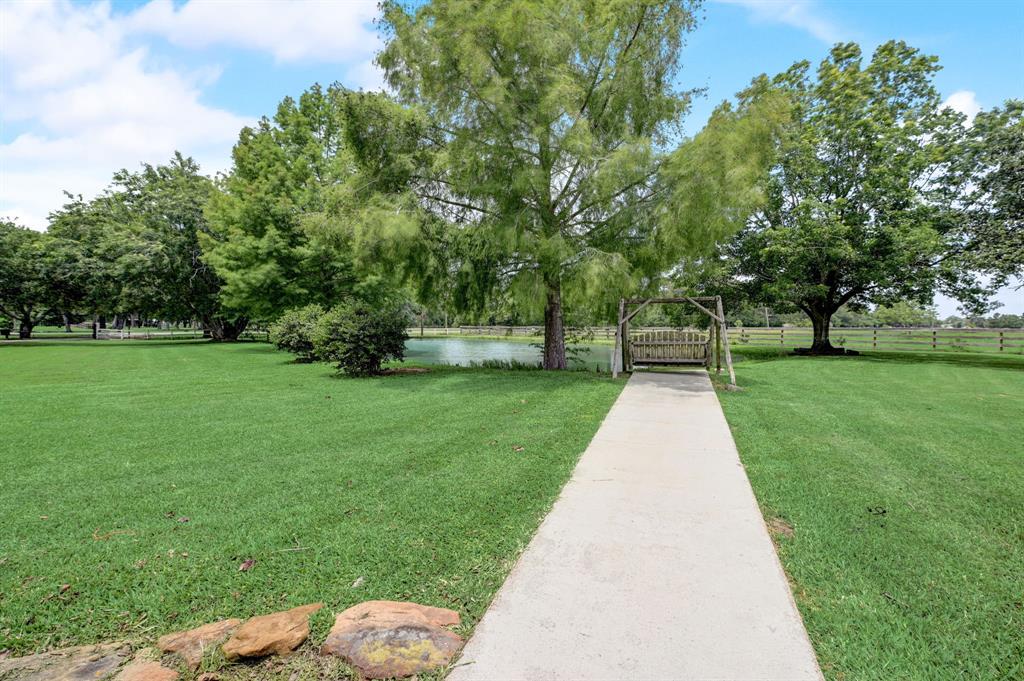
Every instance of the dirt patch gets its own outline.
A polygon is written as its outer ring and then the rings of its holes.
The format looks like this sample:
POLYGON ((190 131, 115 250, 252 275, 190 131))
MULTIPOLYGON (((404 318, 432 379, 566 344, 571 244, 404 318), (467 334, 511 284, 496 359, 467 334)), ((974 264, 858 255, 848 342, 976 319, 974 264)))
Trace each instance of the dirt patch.
POLYGON ((782 519, 776 517, 774 518, 770 518, 767 522, 768 529, 774 537, 779 537, 792 538, 794 535, 794 528, 789 523, 782 519))

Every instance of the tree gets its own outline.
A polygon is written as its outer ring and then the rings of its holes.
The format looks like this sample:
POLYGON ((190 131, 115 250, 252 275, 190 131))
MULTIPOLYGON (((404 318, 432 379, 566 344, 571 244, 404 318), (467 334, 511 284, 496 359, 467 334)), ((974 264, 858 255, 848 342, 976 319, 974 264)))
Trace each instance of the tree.
POLYGON ((1010 277, 1024 275, 1024 100, 1008 100, 1003 107, 979 113, 968 130, 956 162, 961 182, 960 188, 965 192, 966 219, 960 236, 964 267, 992 275, 998 284, 1005 283, 1010 277))
POLYGON ((23 339, 30 338, 34 326, 53 311, 55 298, 51 276, 54 260, 48 253, 51 239, 48 235, 25 228, 6 220, 0 220, 0 314, 11 318, 19 325, 19 337, 23 339))
POLYGON ((214 340, 234 340, 245 329, 248 319, 224 309, 220 301, 221 280, 201 258, 200 236, 210 231, 203 211, 214 189, 212 181, 201 174, 196 162, 177 153, 167 165, 143 165, 141 172, 117 171, 109 188, 90 202, 71 195, 68 204, 51 215, 49 233, 55 237, 53 248, 61 249, 63 267, 55 273, 61 295, 59 308, 65 311, 76 309, 98 316, 109 314, 136 314, 173 320, 197 319, 214 340))
POLYGON ((107 193, 86 202, 81 196, 68 195, 69 201, 59 210, 51 214, 47 234, 53 238, 52 247, 55 258, 62 266, 54 272, 54 280, 60 283, 58 305, 63 312, 77 311, 92 316, 95 323, 105 316, 128 310, 138 310, 139 293, 152 256, 152 245, 141 239, 137 230, 107 193))
POLYGON ((646 285, 681 254, 674 248, 687 241, 675 236, 686 224, 658 210, 672 188, 658 179, 676 125, 688 106, 689 94, 674 89, 684 34, 695 28, 694 4, 686 0, 594 2, 590 0, 467 2, 463 0, 436 0, 409 11, 395 2, 383 3, 383 24, 389 39, 378 60, 398 98, 423 124, 405 189, 438 224, 451 226, 457 301, 479 301, 494 292, 544 310, 544 368, 565 369, 564 306, 609 309, 623 291, 646 285))
POLYGON ((779 141, 768 179, 768 200, 730 246, 737 279, 744 282, 752 301, 794 306, 810 317, 814 331, 811 352, 830 353, 829 328, 832 315, 846 303, 860 306, 906 300, 927 305, 940 281, 943 261, 951 249, 957 217, 949 190, 949 160, 959 138, 962 116, 942 107, 931 78, 938 69, 937 60, 895 40, 878 47, 868 65, 862 64, 861 48, 854 44, 837 44, 811 77, 808 62, 800 62, 769 83, 793 102, 792 121, 779 141))
POLYGON ((112 219, 133 230, 139 239, 148 244, 148 262, 143 274, 136 283, 135 303, 138 308, 149 310, 166 319, 197 319, 214 340, 236 340, 248 323, 245 316, 226 310, 220 300, 222 281, 202 257, 199 235, 210 235, 210 229, 203 211, 214 189, 212 180, 200 174, 198 163, 177 153, 168 164, 156 166, 145 164, 141 172, 133 173, 123 170, 115 174, 113 184, 103 203, 112 212, 112 219))
POLYGON ((221 301, 227 308, 256 319, 271 321, 287 309, 312 303, 331 304, 357 286, 347 242, 336 232, 321 238, 319 227, 327 212, 327 189, 346 180, 353 171, 353 160, 346 146, 341 101, 344 90, 335 85, 325 91, 315 85, 296 101, 289 97, 282 101, 273 120, 262 119, 255 128, 244 128, 233 151, 233 168, 212 194, 206 213, 211 228, 200 235, 205 260, 222 280, 221 301))
POLYGON ((1012 328, 1019 329, 1024 328, 1024 315, 996 313, 988 320, 987 326, 991 328, 1012 328))

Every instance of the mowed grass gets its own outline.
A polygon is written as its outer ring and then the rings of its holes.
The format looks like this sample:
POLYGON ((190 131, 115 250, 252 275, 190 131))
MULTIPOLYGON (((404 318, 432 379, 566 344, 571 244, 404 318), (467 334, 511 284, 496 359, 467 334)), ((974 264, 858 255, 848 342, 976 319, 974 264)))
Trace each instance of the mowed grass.
POLYGON ((469 627, 477 621, 556 495, 624 383, 590 374, 441 369, 422 374, 357 380, 335 377, 330 366, 295 364, 266 344, 80 342, 0 346, 0 648, 19 652, 104 640, 149 640, 165 633, 226 617, 246 617, 319 600, 328 606, 314 617, 313 642, 320 643, 337 611, 369 599, 401 599, 457 609, 469 627), (238 567, 250 558, 256 562, 245 572, 238 567))
POLYGON ((746 360, 736 365, 742 392, 721 392, 719 396, 766 519, 779 518, 794 527, 793 537, 777 536, 781 558, 825 675, 831 679, 1024 679, 1024 363, 1021 359, 885 354, 848 358, 770 358, 770 353, 739 349, 746 360))

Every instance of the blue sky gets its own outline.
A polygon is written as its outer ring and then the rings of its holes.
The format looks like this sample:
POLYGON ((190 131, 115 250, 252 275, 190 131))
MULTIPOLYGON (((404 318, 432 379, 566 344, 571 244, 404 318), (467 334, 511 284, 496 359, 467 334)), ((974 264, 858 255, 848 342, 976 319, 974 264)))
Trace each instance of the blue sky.
MULTIPOLYGON (((376 11, 373 0, 313 0, 289 3, 264 0, 135 0, 92 2, 57 0, 6 0, 0 4, 0 213, 36 228, 45 227, 47 213, 61 205, 63 189, 90 196, 103 189, 115 169, 165 161, 176 148, 195 157, 209 173, 226 169, 239 128, 272 111, 284 95, 296 95, 313 83, 339 81, 351 87, 377 88, 381 80, 371 61, 380 43, 372 24, 376 11)), ((969 114, 1024 94, 1024 0, 947 1, 709 0, 701 10, 702 20, 685 47, 680 86, 706 88, 707 96, 696 101, 684 127, 689 134, 698 131, 715 105, 742 88, 758 73, 777 73, 801 58, 818 62, 835 41, 858 41, 867 52, 889 38, 898 38, 939 57, 943 67, 935 83, 950 105, 969 114)), ((1024 313, 1024 290, 1000 293, 1005 312, 1024 313)), ((941 313, 954 313, 955 304, 939 300, 941 313)))

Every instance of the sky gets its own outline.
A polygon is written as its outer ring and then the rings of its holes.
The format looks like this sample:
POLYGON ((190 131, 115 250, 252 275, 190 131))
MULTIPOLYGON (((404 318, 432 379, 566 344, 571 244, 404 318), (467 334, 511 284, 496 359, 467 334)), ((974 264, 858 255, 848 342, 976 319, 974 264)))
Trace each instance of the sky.
MULTIPOLYGON (((285 95, 295 96, 314 83, 340 82, 351 88, 380 89, 382 77, 372 61, 381 44, 373 23, 377 13, 376 0, 122 0, 118 1, 4 0, 0 2, 0 215, 36 229, 45 229, 48 213, 64 204, 64 190, 90 198, 104 189, 115 170, 168 161, 176 149, 194 157, 209 174, 229 169, 231 148, 241 128, 272 112, 285 95)), ((938 57, 943 68, 934 81, 948 104, 969 115, 1024 95, 1024 0, 707 0, 697 30, 688 36, 679 86, 704 89, 683 125, 689 135, 700 130, 714 106, 743 88, 756 74, 777 73, 799 60, 820 61, 836 41, 858 41, 867 53, 884 41, 895 37, 938 57)), ((998 296, 1002 313, 1024 313, 1024 290, 1003 289, 998 296)), ((954 301, 938 299, 940 315, 956 312, 954 301)))

